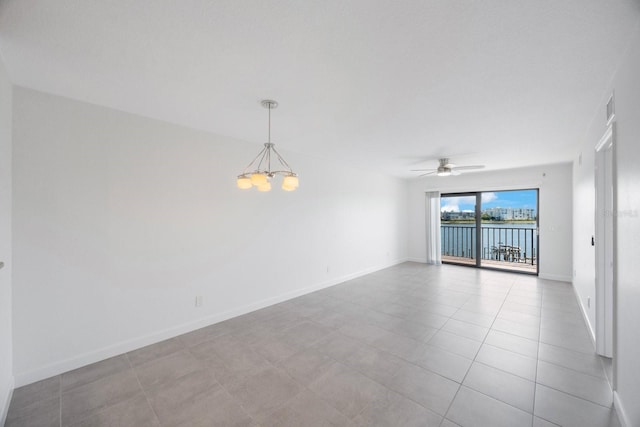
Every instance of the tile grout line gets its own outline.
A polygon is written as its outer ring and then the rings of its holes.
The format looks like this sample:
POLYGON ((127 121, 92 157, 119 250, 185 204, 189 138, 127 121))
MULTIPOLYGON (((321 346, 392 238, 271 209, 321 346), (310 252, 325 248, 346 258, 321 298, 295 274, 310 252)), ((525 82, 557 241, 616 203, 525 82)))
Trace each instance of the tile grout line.
MULTIPOLYGON (((536 360, 536 378, 534 388, 534 418, 535 414, 536 396, 538 385, 540 385, 574 398, 597 405, 606 409, 610 409, 610 408, 593 401, 553 387, 538 382, 538 378, 537 376, 539 363, 542 362, 554 365, 577 373, 581 375, 585 375, 594 378, 600 378, 595 376, 562 366, 552 362, 540 359, 540 344, 548 345, 572 352, 583 354, 587 354, 582 352, 548 343, 541 341, 542 337, 542 324, 541 324, 540 333, 538 340, 538 350, 536 360)), ((542 316, 544 301, 544 296, 547 291, 543 285, 542 290, 543 299, 540 308, 540 313, 541 323, 542 323, 542 316)))
MULTIPOLYGON (((231 393, 224 385, 217 380, 217 379, 214 374, 214 379, 216 382, 229 397, 241 408, 242 412, 246 415, 253 421, 259 424, 252 414, 249 413, 241 401, 240 401, 233 395, 231 393)), ((275 409, 272 413, 276 411, 278 409, 275 409)))
MULTIPOLYGON (((489 329, 482 342, 481 345, 475 355, 474 354, 473 362, 476 362, 476 359, 479 352, 483 345, 485 345, 486 341, 487 338, 492 329, 493 325, 497 319, 498 315, 504 306, 505 303, 512 289, 515 282, 515 278, 513 283, 510 285, 509 290, 505 296, 503 301, 495 316, 494 315, 494 319, 488 329, 489 329)), ((462 383, 465 380, 468 373, 468 370, 464 377, 462 383)))
POLYGON ((159 417, 148 396, 146 392, 139 379, 137 371, 133 366, 130 360, 128 353, 125 353, 125 356, 130 369, 132 370, 136 378, 138 384, 147 404, 151 410, 159 426, 163 425, 162 424, 159 417))
MULTIPOLYGON (((543 362, 566 369, 579 374, 594 378, 601 379, 601 377, 597 377, 590 374, 579 371, 548 361, 540 359, 540 344, 548 345, 576 353, 583 354, 587 354, 582 352, 548 343, 541 341, 541 333, 538 340, 538 349, 536 361, 536 378, 534 388, 534 417, 536 417, 535 413, 536 395, 538 385, 540 385, 555 391, 591 404, 594 404, 606 409, 610 409, 610 407, 605 406, 593 401, 556 388, 545 384, 539 383, 537 375, 539 362, 543 362)), ((542 314, 544 301, 545 287, 542 287, 543 297, 543 301, 540 307, 541 319, 542 321, 542 314)), ((544 418, 538 417, 550 422, 555 423, 544 418)))
MULTIPOLYGON (((214 380, 231 399, 237 404, 244 414, 258 425, 260 424, 255 418, 255 416, 248 411, 242 401, 241 401, 233 395, 226 385, 219 381, 215 374, 211 373, 214 380)), ((291 377, 288 373, 280 369, 277 364, 269 360, 256 351, 251 344, 245 344, 249 349, 264 360, 269 365, 268 368, 262 368, 245 378, 245 380, 266 369, 277 369, 278 371, 282 371, 297 384, 302 386, 296 379, 291 377)), ((242 340, 242 338, 234 334, 234 330, 227 334, 235 339, 242 340)), ((222 363, 228 370, 229 368, 226 362, 222 359, 222 363)), ((193 355, 191 347, 187 347, 188 352, 193 355)), ((278 409, 274 409, 269 415, 273 414, 278 409)), ((211 369, 205 367, 208 372, 211 369)), ((212 351, 219 357, 215 351, 215 350, 212 351)), ((277 317, 277 315, 272 317, 277 317)), ((292 397, 289 401, 293 399, 292 397)))
MULTIPOLYGON (((91 416, 99 414, 104 413, 110 408, 119 404, 125 402, 132 400, 136 395, 128 398, 105 406, 101 408, 96 410, 95 414, 86 414, 85 417, 75 421, 72 425, 75 426, 84 421, 88 420, 91 416)), ((127 352, 122 354, 114 357, 123 357, 127 360, 128 369, 132 371, 136 377, 136 381, 140 387, 140 391, 146 396, 144 390, 137 377, 137 374, 130 361, 127 352)), ((121 372, 117 372, 111 373, 103 377, 95 379, 87 383, 75 386, 64 392, 61 391, 61 395, 60 402, 62 405, 62 394, 70 392, 76 387, 82 387, 95 382, 99 381, 112 375, 117 375, 121 372)), ((149 404, 151 410, 153 411, 153 407, 149 404)), ((62 380, 60 384, 62 390, 62 380)))
MULTIPOLYGON (((337 363, 341 363, 349 368, 353 369, 368 378, 395 393, 397 393, 403 396, 409 400, 425 408, 430 411, 439 415, 441 415, 431 409, 426 407, 418 402, 417 402, 409 397, 404 395, 404 394, 388 387, 374 379, 369 377, 366 373, 362 372, 357 369, 345 364, 344 362, 338 361, 336 360, 337 363)), ((472 363, 476 361, 475 359, 481 347, 485 344, 486 338, 497 318, 498 314, 504 305, 512 288, 513 288, 515 281, 510 286, 508 291, 503 300, 495 316, 493 316, 493 320, 491 324, 488 329, 489 329, 482 342, 472 361, 472 363)), ((468 370, 467 373, 460 383, 458 383, 458 388, 449 406, 442 417, 441 424, 446 420, 449 420, 446 417, 457 395, 463 384, 465 378, 468 373, 468 370)), ((418 365, 413 362, 406 359, 402 357, 396 356, 412 365, 425 370, 431 373, 439 376, 446 379, 450 380, 450 379, 440 374, 418 365)), ((500 400, 473 389, 471 389, 489 398, 523 412, 528 413, 528 412, 500 400)), ((441 327, 437 328, 432 328, 437 330, 438 332, 442 330, 448 321, 454 318, 452 317, 458 312, 463 309, 464 303, 450 316, 442 316, 448 318, 447 322, 444 323, 441 327)), ((390 354, 395 357, 393 354, 386 351, 373 346, 366 342, 357 338, 346 336, 361 342, 368 346, 383 352, 390 354)), ((474 294, 471 292, 465 292, 463 293, 471 294, 466 299, 465 303, 475 295, 480 296, 482 295, 478 294, 474 294)), ((461 337, 470 339, 470 338, 450 332, 453 334, 461 337)), ((364 411, 367 407, 366 405, 359 413, 358 415, 364 411)), ((532 418, 532 423, 534 416, 532 412, 531 414, 532 418)), ((428 345, 429 339, 427 342, 423 343, 428 345)), ((378 327, 377 325, 370 325, 378 327)), ((511 335, 518 336, 513 334, 508 334, 511 335)), ((473 341, 480 342, 480 341, 473 340, 473 341)), ((388 315, 388 313, 382 313, 388 315)), ((481 312, 477 314, 482 314, 481 312)), ((389 315, 395 317, 397 316, 389 315)), ((479 324, 475 326, 480 326, 479 324)), ((335 359, 329 357, 333 360, 335 359)), ((458 292, 463 292, 459 291, 455 291, 458 292)), ((371 323, 366 322, 369 324, 371 323)), ((464 322, 469 323, 471 322, 464 322)), ((471 324, 476 325, 472 323, 471 323, 471 324)), ((340 333, 339 331, 336 332, 340 333)), ((436 314, 438 313, 433 313, 436 314)), ((458 319, 453 319, 456 320, 458 319)), ((380 328, 383 329, 385 328, 380 328)), ((457 353, 452 353, 455 354, 457 353)), ((480 363, 482 362, 477 362, 480 363)), ((453 381, 456 382, 458 381, 453 381)))
MULTIPOLYGON (((432 409, 427 407, 401 392, 391 388, 375 379, 370 377, 368 374, 349 364, 344 361, 337 360, 331 356, 324 354, 334 362, 342 365, 362 375, 381 386, 390 391, 397 394, 437 415, 442 417, 443 421, 445 418, 446 412, 445 410, 445 415, 441 415, 432 409)), ((348 338, 353 339, 373 349, 400 359, 411 365, 443 378, 450 381, 457 382, 438 373, 418 365, 411 361, 382 349, 378 348, 363 340, 355 337, 352 337, 343 333, 338 328, 334 332, 348 338)), ((364 322, 371 326, 377 327, 390 333, 395 333, 368 322, 365 320, 364 322)), ((363 407, 359 413, 354 416, 351 420, 355 419, 359 415, 370 405, 368 404, 363 407)), ((410 337, 405 338, 413 339, 421 344, 427 345, 429 341, 423 342, 410 337)), ((444 325, 439 328, 431 328, 440 331, 444 325)), ((392 376, 393 378, 397 374, 397 370, 392 376)), ((400 336, 405 337, 403 334, 397 334, 400 336)), ((450 318, 451 320, 451 316, 442 316, 450 318)), ((460 387, 461 383, 458 383, 458 388, 460 387)))
POLYGON ((62 374, 60 374, 59 377, 58 391, 59 405, 59 425, 62 427, 62 378, 62 374))
MULTIPOLYGON (((532 417, 532 425, 535 417, 534 413, 535 407, 535 391, 536 381, 532 381, 534 384, 534 406, 531 413, 528 412, 509 403, 503 401, 494 397, 488 395, 480 391, 474 389, 470 387, 464 386, 468 388, 491 399, 504 404, 513 408, 531 415, 532 417)), ((511 286, 498 312, 499 313, 504 305, 512 288, 515 283, 515 280, 511 286)), ((519 378, 526 379, 524 380, 531 381, 527 379, 519 376, 502 370, 498 368, 493 368, 502 372, 513 375, 519 378)), ((475 360, 475 356, 473 362, 482 364, 486 366, 492 367, 481 362, 475 360)), ((506 333, 520 338, 524 338, 517 335, 505 332, 506 333)), ((494 321, 498 319, 496 314, 494 321)), ((468 371, 463 380, 467 377, 468 371)), ((476 354, 476 358, 479 352, 479 350, 476 354)), ((486 345, 485 344, 484 340, 482 345, 486 345)), ((460 389, 463 385, 461 382, 460 389)), ((536 370, 537 368, 537 363, 536 364, 536 370)), ((486 344, 487 346, 491 344, 486 344)), ((502 349, 508 351, 510 350, 502 349)), ((519 353, 511 352, 517 354, 519 353)), ((526 357, 528 356, 520 355, 526 357)), ((537 357, 535 361, 537 362, 537 357)), ((539 345, 538 350, 539 352, 539 345)), ((491 332, 491 326, 490 330, 491 332)), ((486 335, 485 338, 486 341, 486 335)), ((493 322, 492 325, 493 327, 493 322)), ((457 397, 457 392, 456 395, 457 397)), ((454 399, 455 401, 455 396, 454 399)), ((453 400, 452 403, 453 405, 453 400)))
MULTIPOLYGON (((498 371, 518 378, 532 383, 535 383, 535 381, 517 374, 504 370, 498 367, 493 366, 481 361, 474 360, 473 362, 498 371)), ((494 347, 500 350, 503 350, 514 354, 518 356, 526 357, 528 356, 523 356, 517 353, 511 352, 509 350, 505 350, 498 347, 492 346, 489 344, 485 344, 491 347, 494 347)), ((533 358, 529 358, 529 359, 534 360, 533 358)))
POLYGON ((534 382, 534 389, 533 400, 532 415, 533 413, 532 422, 532 427, 536 417, 535 413, 536 407, 536 402, 537 398, 536 398, 538 383, 538 378, 537 376, 538 372, 538 368, 540 360, 540 351, 542 319, 542 311, 544 303, 544 299, 545 289, 544 285, 542 285, 542 295, 539 313, 540 313, 540 327, 538 333, 538 342, 536 356, 536 361, 534 377, 535 381, 534 382))
MULTIPOLYGON (((604 377, 581 371, 556 363, 552 361, 542 359, 538 359, 538 361, 549 364, 562 369, 565 369, 574 373, 596 379, 601 380, 609 381, 605 373, 604 377)), ((554 346, 558 348, 564 349, 563 347, 554 346)), ((547 345, 552 345, 545 343, 541 343, 547 345)), ((544 383, 543 385, 547 386, 544 383)))
MULTIPOLYGON (((459 384, 458 389, 455 394, 449 405, 445 414, 444 418, 446 418, 449 413, 454 402, 458 395, 469 372, 474 362, 477 357, 477 355, 484 344, 486 340, 486 338, 490 332, 494 322, 498 315, 496 314, 493 321, 489 327, 489 330, 485 336, 473 359, 471 364, 467 370, 464 376, 459 384)), ((503 306, 513 286, 513 282, 509 288, 509 290, 505 296, 501 305, 497 313, 499 313, 503 306)))
MULTIPOLYGON (((523 410, 508 403, 486 394, 482 392, 469 387, 472 390, 489 398, 499 402, 526 413, 530 413, 523 410)), ((594 404, 598 404, 597 403, 565 392, 552 387, 544 386, 549 388, 568 395, 594 404)), ((537 384, 537 381, 532 381, 534 384, 534 406, 532 411, 530 414, 532 415, 532 424, 536 416, 534 412, 535 410, 535 392, 537 384)), ((519 378, 526 379, 524 380, 531 381, 527 379, 519 376, 502 370, 498 368, 493 368, 501 371, 515 376, 519 378)), ((475 357, 473 362, 478 363, 491 367, 490 365, 483 364, 483 363, 475 360, 475 357)), ((505 333, 521 338, 527 338, 525 337, 521 337, 517 335, 505 332, 505 333)), ((537 359, 536 357, 536 376, 537 374, 537 359)), ((461 382, 460 389, 463 385, 461 382)), ((539 352, 539 345, 538 347, 538 354, 539 352)), ((504 351, 509 351, 508 349, 504 351)), ((517 352, 513 354, 518 354, 517 352)), ((526 355, 522 357, 527 357, 526 355)), ((607 408, 603 406, 599 405, 605 408, 607 408)), ((506 303, 506 296, 505 301, 506 303)), ((466 374, 465 377, 466 380, 466 374)), ((484 346, 484 341, 483 344, 484 346)), ((476 356, 477 358, 477 353, 476 356)), ((457 397, 457 392, 456 395, 457 397)), ((455 396, 454 399, 455 401, 455 396)))
MULTIPOLYGON (((382 383, 378 380, 371 377, 366 373, 355 367, 345 361, 338 360, 331 356, 322 353, 334 363, 337 363, 342 365, 349 369, 351 369, 384 388, 403 397, 432 412, 439 415, 440 414, 416 401, 411 397, 382 383)), ((452 381, 454 381, 437 373, 422 367, 410 361, 381 349, 379 349, 359 339, 342 334, 339 330, 336 330, 337 333, 360 342, 365 345, 373 349, 400 359, 409 364, 433 374, 437 375, 445 379, 452 381)), ((361 414, 369 405, 365 405, 359 413, 354 418, 361 414)), ((399 367, 392 376, 393 379, 401 368, 399 367)), ((308 389, 312 392, 314 390, 308 389)), ((312 382, 318 381, 317 379, 312 382)))
POLYGON ((600 407, 608 410, 611 409, 611 406, 605 406, 596 402, 567 392, 547 385, 540 383, 539 385, 555 391, 566 395, 573 398, 586 402, 590 404, 596 405, 600 407))

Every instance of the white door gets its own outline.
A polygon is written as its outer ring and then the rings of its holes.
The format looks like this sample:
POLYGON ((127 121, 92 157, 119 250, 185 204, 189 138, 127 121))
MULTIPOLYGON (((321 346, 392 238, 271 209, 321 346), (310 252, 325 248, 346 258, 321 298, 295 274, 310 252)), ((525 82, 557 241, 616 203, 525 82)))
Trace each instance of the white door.
POLYGON ((614 153, 615 123, 612 124, 596 147, 595 160, 596 208, 595 264, 596 268, 596 350, 598 354, 608 357, 612 357, 613 343, 613 314, 615 273, 614 268, 615 246, 614 235, 615 219, 615 191, 614 170, 615 166, 614 153))

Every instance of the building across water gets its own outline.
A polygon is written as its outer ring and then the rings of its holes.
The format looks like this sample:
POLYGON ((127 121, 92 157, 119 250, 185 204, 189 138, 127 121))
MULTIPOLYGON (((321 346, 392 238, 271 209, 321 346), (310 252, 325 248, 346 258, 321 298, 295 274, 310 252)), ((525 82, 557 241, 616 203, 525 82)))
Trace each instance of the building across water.
POLYGON ((441 214, 441 220, 447 221, 454 220, 471 220, 475 219, 475 211, 443 211, 441 214))
POLYGON ((504 208, 496 207, 494 208, 490 208, 483 211, 483 214, 488 214, 492 220, 508 221, 509 220, 535 220, 535 210, 532 208, 504 208))

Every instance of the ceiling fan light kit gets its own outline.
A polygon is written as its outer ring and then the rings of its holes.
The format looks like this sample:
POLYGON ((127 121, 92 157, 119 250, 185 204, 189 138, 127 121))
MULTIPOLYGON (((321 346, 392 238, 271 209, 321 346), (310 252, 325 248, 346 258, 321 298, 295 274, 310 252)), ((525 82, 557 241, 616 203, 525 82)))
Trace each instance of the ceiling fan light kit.
POLYGON ((297 189, 299 185, 299 181, 298 176, 275 148, 275 144, 271 143, 271 110, 277 108, 278 102, 271 100, 262 100, 261 105, 269 110, 268 142, 264 144, 264 147, 237 178, 237 187, 244 190, 256 187, 259 192, 269 192, 271 189, 271 180, 274 176, 279 175, 283 176, 282 189, 285 191, 293 191, 297 189), (273 157, 283 169, 281 170, 272 170, 271 161, 273 157))
POLYGON ((444 177, 452 175, 451 169, 447 168, 439 168, 439 169, 436 174, 437 176, 444 177))
POLYGON ((440 158, 439 161, 439 166, 435 169, 415 169, 411 171, 426 172, 418 176, 421 177, 431 175, 435 175, 440 177, 455 176, 460 175, 460 170, 475 170, 484 168, 484 165, 460 166, 450 163, 449 158, 440 158))

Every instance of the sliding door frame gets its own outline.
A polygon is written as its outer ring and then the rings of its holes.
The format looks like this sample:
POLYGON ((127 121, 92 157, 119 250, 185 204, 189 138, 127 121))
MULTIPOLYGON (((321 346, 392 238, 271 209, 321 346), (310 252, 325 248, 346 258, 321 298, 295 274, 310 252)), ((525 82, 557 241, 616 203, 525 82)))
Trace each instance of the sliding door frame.
POLYGON ((475 265, 467 263, 448 261, 442 261, 443 263, 491 270, 511 272, 515 273, 539 276, 539 255, 540 251, 539 232, 540 210, 539 208, 540 202, 539 198, 540 194, 539 188, 515 188, 517 189, 499 190, 468 191, 462 192, 442 193, 440 198, 449 197, 466 197, 475 196, 475 227, 476 231, 475 240, 475 265), (482 264, 483 233, 482 232, 482 194, 494 192, 497 193, 511 191, 536 191, 536 219, 533 237, 535 239, 536 255, 536 268, 534 272, 515 270, 485 265, 482 264))
POLYGON ((442 261, 443 263, 457 265, 461 265, 475 267, 480 267, 481 256, 479 256, 481 253, 481 242, 478 238, 478 228, 482 224, 477 221, 481 220, 479 213, 480 211, 481 193, 473 191, 471 192, 463 192, 449 193, 441 194, 441 200, 445 197, 476 197, 474 215, 475 213, 475 223, 476 231, 474 239, 475 239, 474 250, 475 248, 475 266, 468 263, 455 262, 449 261, 442 261))

